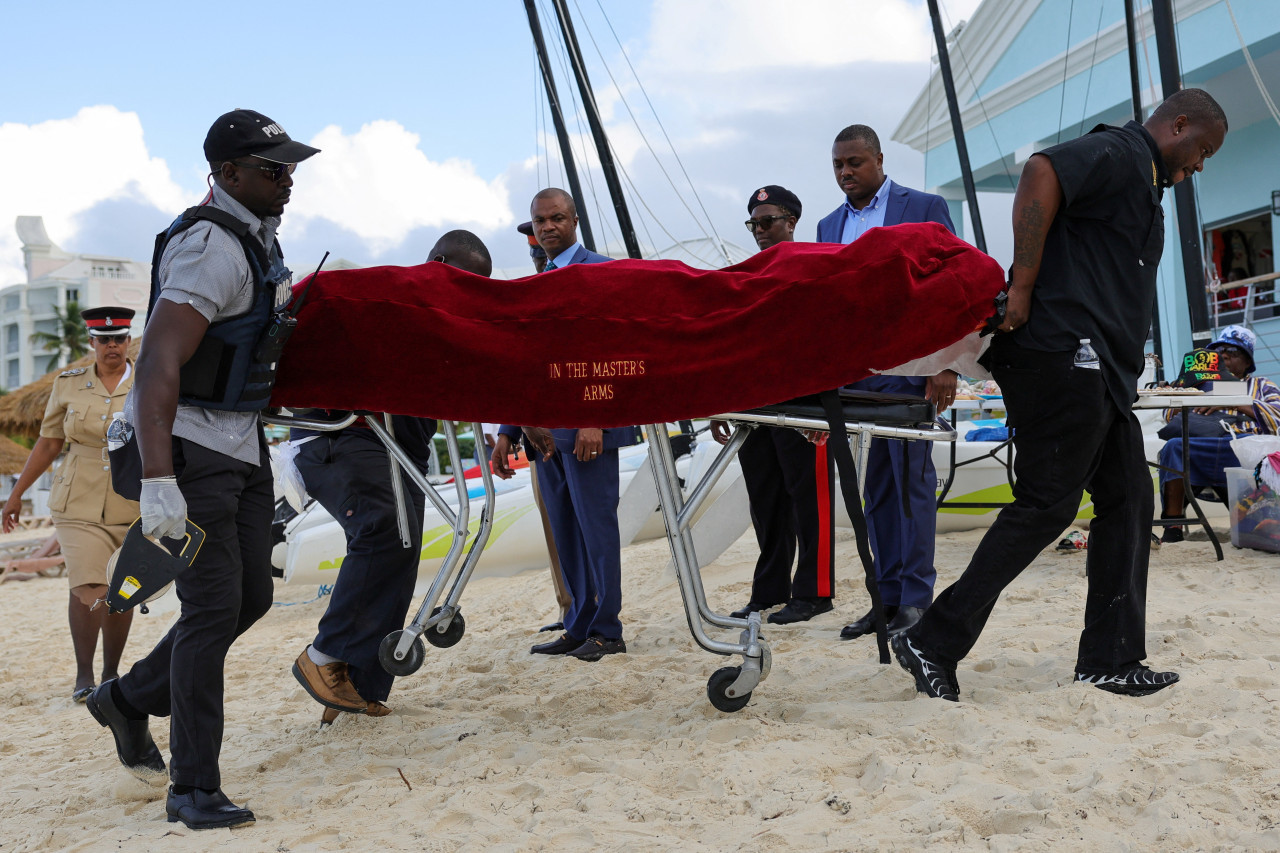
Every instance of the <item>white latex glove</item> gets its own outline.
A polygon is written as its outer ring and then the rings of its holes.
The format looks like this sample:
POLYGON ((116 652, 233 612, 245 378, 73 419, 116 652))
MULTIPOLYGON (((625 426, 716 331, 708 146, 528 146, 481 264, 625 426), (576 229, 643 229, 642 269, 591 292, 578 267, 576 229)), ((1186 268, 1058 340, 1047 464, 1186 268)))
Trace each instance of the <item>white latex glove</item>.
POLYGON ((176 482, 175 476, 143 478, 141 482, 140 511, 143 534, 151 537, 179 539, 186 535, 186 502, 176 482))

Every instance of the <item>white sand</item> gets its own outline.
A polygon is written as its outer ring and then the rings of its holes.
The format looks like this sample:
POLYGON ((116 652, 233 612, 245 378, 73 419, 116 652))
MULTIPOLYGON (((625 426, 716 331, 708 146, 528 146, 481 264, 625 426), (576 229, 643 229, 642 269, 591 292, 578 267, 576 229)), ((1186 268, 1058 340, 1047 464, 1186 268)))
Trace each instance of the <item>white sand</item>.
MULTIPOLYGON (((802 626, 771 627, 774 669, 741 713, 721 714, 704 697, 706 678, 727 661, 701 651, 690 640, 663 540, 632 546, 623 555, 628 653, 593 664, 529 656, 535 627, 551 619, 552 598, 544 572, 475 582, 462 599, 469 630, 459 646, 429 650, 423 670, 399 681, 389 701, 397 713, 381 720, 347 716, 325 733, 316 732, 320 710, 288 674, 291 662, 312 635, 324 602, 276 608, 232 649, 227 670, 227 720, 222 762, 224 791, 258 814, 252 827, 196 833, 165 821, 162 790, 134 781, 118 764, 109 734, 68 698, 74 673, 65 621, 66 581, 44 579, 0 585, 0 709, 0 850, 249 850, 885 850, 921 848, 991 850, 1251 850, 1280 848, 1280 642, 1280 557, 1228 548, 1227 562, 1215 563, 1205 541, 1166 546, 1152 557, 1148 627, 1151 664, 1180 670, 1183 682, 1150 698, 1125 698, 1070 682, 1084 595, 1083 555, 1044 554, 1011 588, 970 659, 960 667, 961 704, 920 699, 902 669, 876 665, 873 641, 838 642, 838 628, 867 608, 851 539, 841 541, 837 610, 802 626)), ((724 610, 746 601, 754 552, 748 535, 705 574, 710 596, 724 610)), ((955 578, 981 534, 976 531, 939 538, 940 583, 955 578)), ((127 659, 144 653, 164 629, 163 618, 138 617, 127 659)), ((304 602, 315 590, 279 587, 278 600, 304 602)), ((168 731, 161 719, 151 729, 164 750, 168 731)))

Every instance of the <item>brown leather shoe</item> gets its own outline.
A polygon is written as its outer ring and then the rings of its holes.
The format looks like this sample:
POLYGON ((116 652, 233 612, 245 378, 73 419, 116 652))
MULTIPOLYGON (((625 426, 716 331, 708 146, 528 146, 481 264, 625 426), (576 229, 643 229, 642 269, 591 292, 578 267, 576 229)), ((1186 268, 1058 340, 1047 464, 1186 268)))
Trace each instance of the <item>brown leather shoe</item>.
POLYGON ((346 662, 336 662, 320 666, 313 662, 305 649, 292 666, 292 674, 313 699, 330 709, 355 713, 364 713, 369 705, 358 693, 349 679, 346 662))
MULTIPOLYGON (((372 701, 367 703, 365 710, 363 711, 364 715, 371 717, 381 717, 389 715, 393 711, 389 707, 378 701, 372 701)), ((342 712, 332 708, 326 707, 322 714, 321 723, 320 727, 322 730, 332 724, 342 712)))

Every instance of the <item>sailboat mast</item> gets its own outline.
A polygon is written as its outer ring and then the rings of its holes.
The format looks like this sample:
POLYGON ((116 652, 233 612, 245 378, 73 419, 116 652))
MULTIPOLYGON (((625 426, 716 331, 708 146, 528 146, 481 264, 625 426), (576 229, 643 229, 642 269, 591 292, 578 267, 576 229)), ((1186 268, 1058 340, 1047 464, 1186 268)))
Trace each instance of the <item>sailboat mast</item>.
POLYGON ((1140 123, 1144 121, 1141 96, 1136 42, 1136 25, 1133 0, 1125 0, 1124 7, 1132 102, 1134 120, 1140 123))
MULTIPOLYGON (((1195 187, 1192 180, 1184 180, 1175 185, 1174 192, 1179 238, 1193 342, 1198 345, 1209 337, 1210 328, 1197 212, 1195 187)), ((1182 88, 1176 40, 1174 15, 1171 0, 1152 0, 1152 13, 1163 97, 1167 98, 1182 88)))
POLYGON ((551 66, 549 61, 539 17, 534 0, 524 0, 544 86, 551 111, 556 135, 570 190, 577 208, 583 244, 590 251, 596 251, 585 198, 582 193, 575 161, 567 132, 551 66))
MULTIPOLYGON (((1142 123, 1144 119, 1143 113, 1136 40, 1136 23, 1133 0, 1125 0, 1124 6, 1133 113, 1135 122, 1142 123)), ((1159 364, 1163 366, 1163 345, 1159 311, 1159 293, 1158 290, 1153 301, 1151 326, 1154 349, 1159 364)))
POLYGON ((627 251, 629 257, 638 259, 642 257, 609 144, 599 114, 595 99, 565 0, 551 0, 555 11, 581 95, 582 101, 627 251))
POLYGON ((963 126, 957 99, 948 52, 937 0, 927 0, 937 47, 940 68, 962 175, 964 188, 974 234, 974 244, 983 252, 987 251, 986 244, 963 126))

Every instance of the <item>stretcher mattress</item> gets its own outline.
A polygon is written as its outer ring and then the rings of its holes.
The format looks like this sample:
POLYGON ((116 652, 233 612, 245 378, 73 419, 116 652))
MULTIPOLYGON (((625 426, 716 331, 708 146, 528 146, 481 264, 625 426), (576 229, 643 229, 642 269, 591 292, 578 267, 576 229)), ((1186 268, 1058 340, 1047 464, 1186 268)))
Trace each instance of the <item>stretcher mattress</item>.
POLYGON ((675 261, 620 260, 596 265, 577 265, 513 281, 487 280, 439 263, 323 272, 315 280, 298 315, 298 326, 282 357, 272 403, 279 406, 369 410, 439 418, 552 427, 605 427, 669 421, 751 409, 837 387, 939 351, 973 332, 990 314, 1005 277, 998 263, 935 223, 875 228, 851 245, 783 243, 722 270, 697 270, 675 261))
MULTIPOLYGON (((842 388, 839 397, 845 422, 872 422, 884 426, 916 427, 929 425, 935 420, 935 408, 932 403, 921 398, 903 394, 850 391, 842 388)), ((762 414, 778 414, 827 421, 827 414, 821 400, 812 395, 781 403, 757 408, 751 411, 762 414)))

